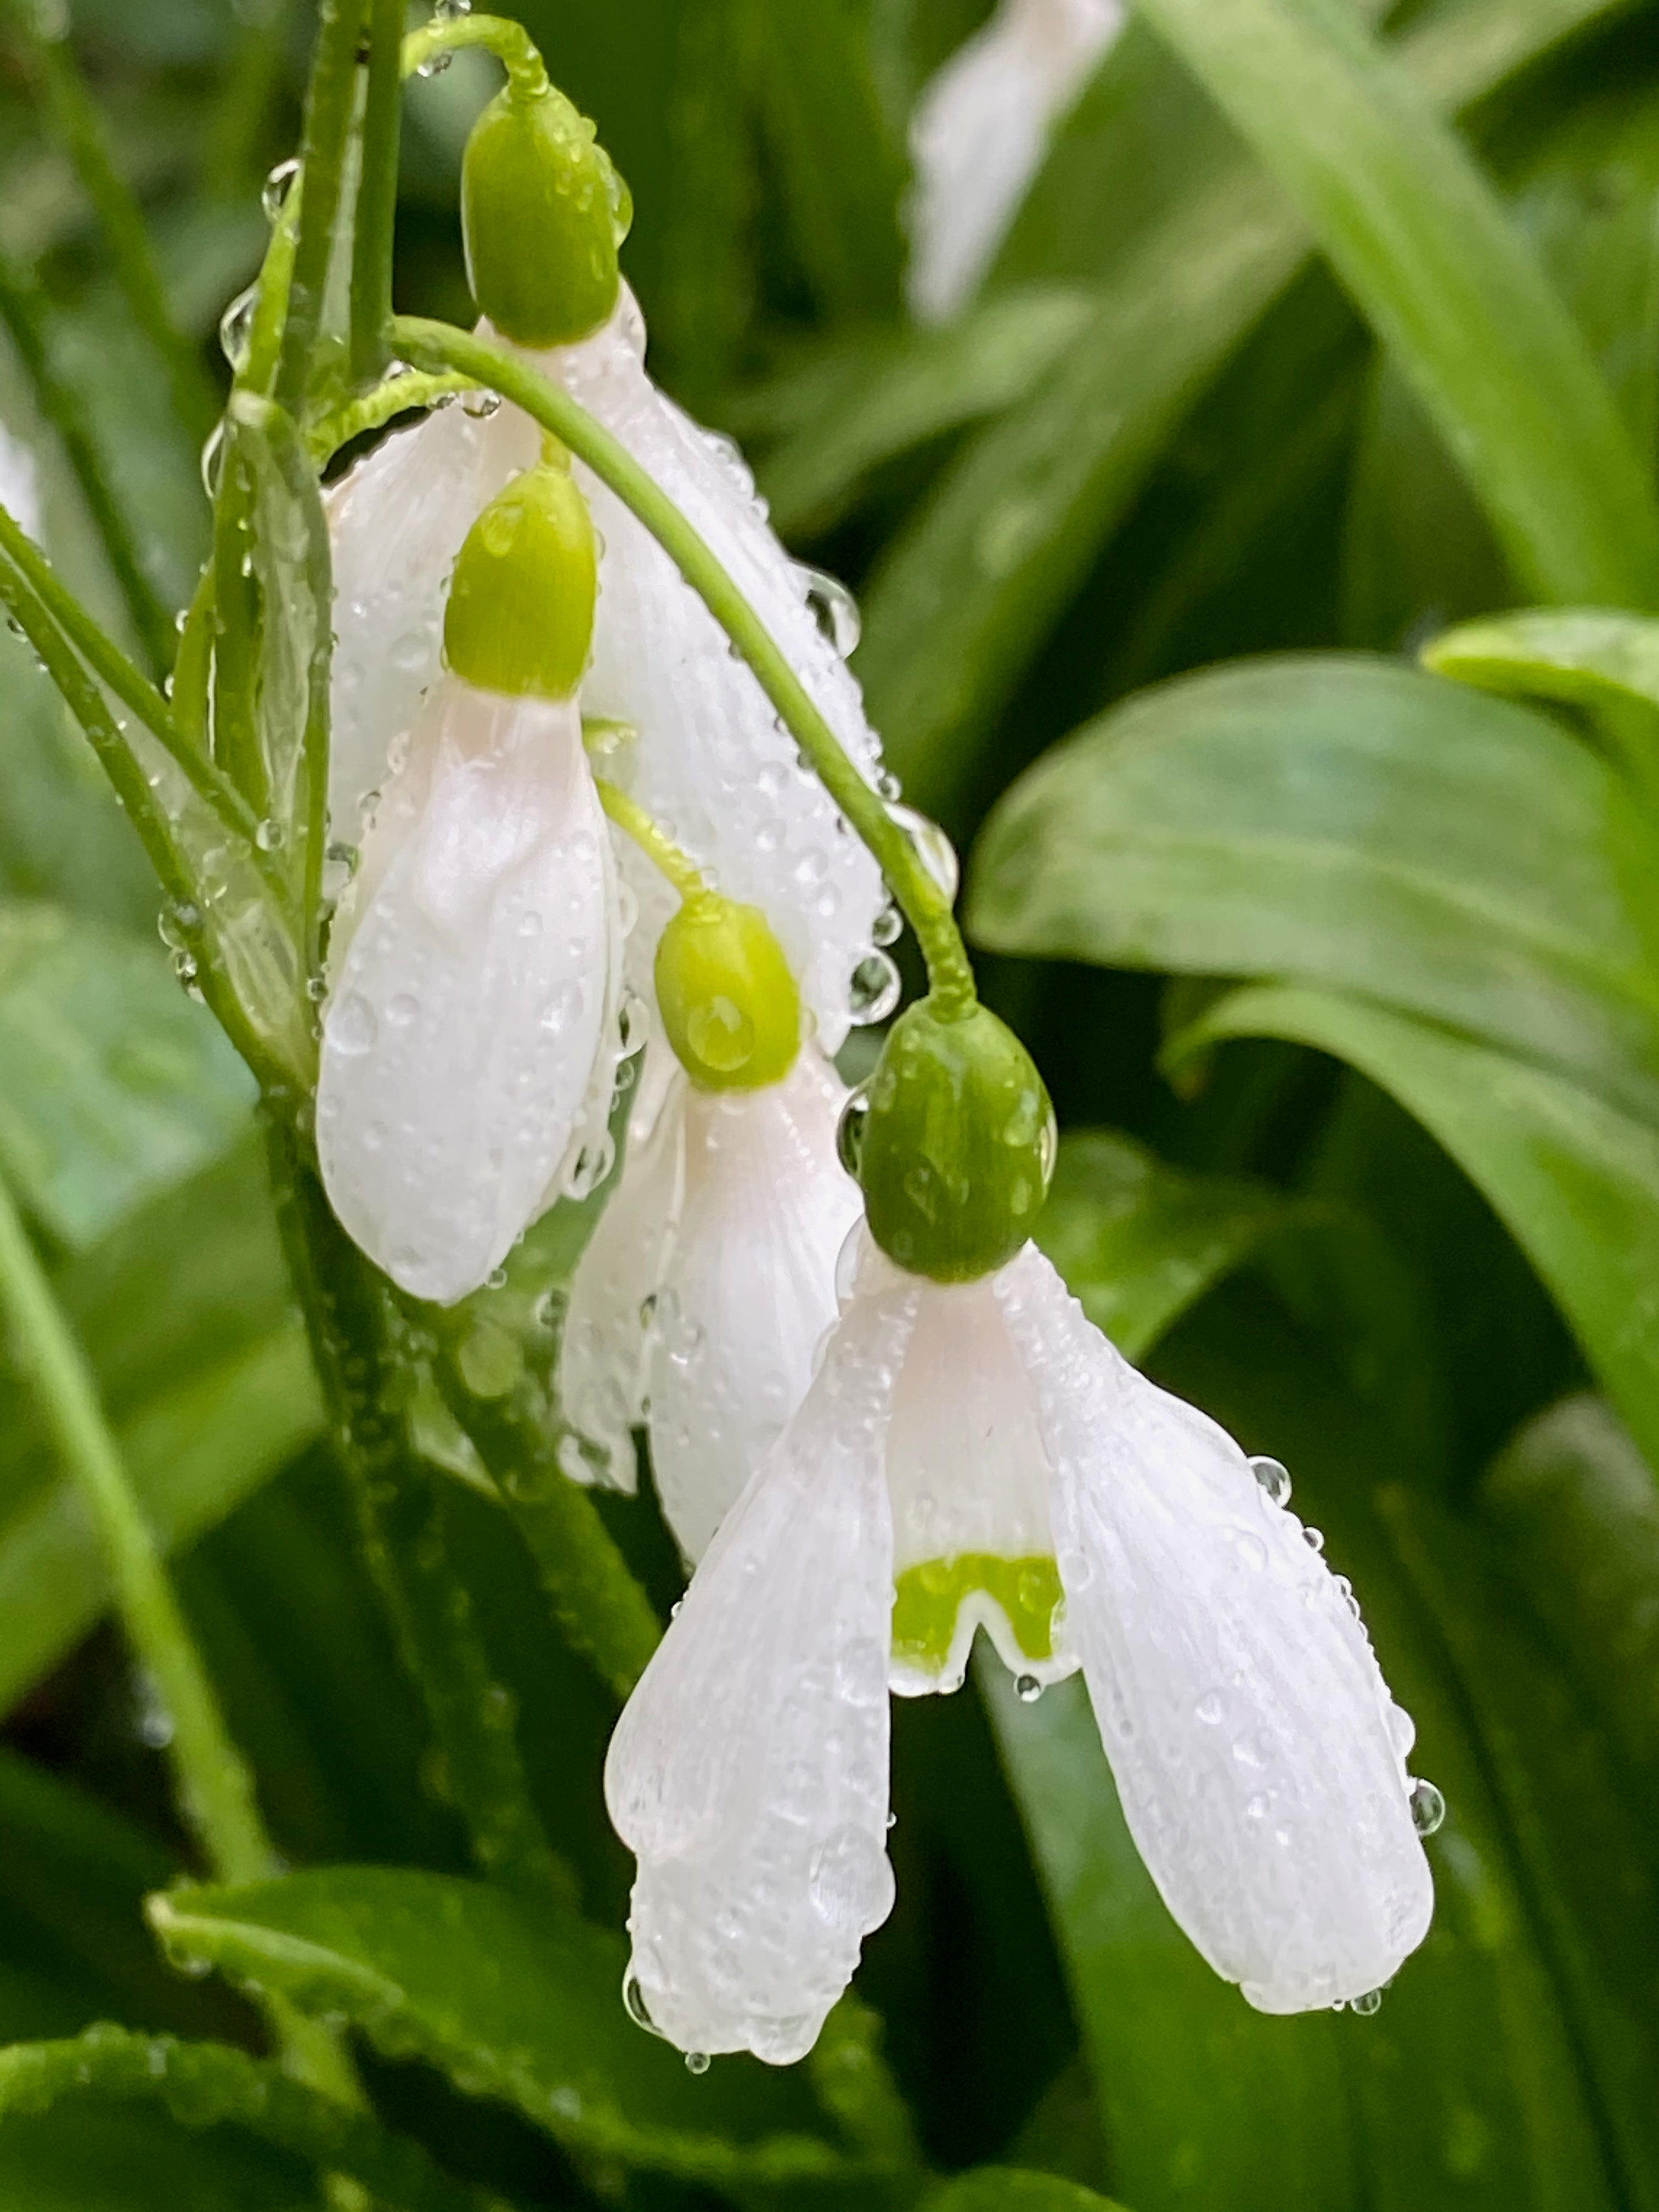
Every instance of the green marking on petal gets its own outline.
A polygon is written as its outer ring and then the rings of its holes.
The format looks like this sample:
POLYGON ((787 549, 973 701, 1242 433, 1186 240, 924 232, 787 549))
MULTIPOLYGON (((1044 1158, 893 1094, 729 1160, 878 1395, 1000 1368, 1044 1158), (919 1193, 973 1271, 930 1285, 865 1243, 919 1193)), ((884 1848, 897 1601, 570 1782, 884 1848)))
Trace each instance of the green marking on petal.
POLYGON ((924 1674, 941 1674, 949 1658, 961 1605, 973 1594, 982 1591, 994 1600, 1006 1616, 1021 1651, 1034 1663, 1048 1662, 1054 1656, 1053 1618, 1063 1593, 1054 1559, 1038 1555, 1012 1559, 975 1552, 906 1569, 896 1579, 891 1637, 895 1658, 924 1674))

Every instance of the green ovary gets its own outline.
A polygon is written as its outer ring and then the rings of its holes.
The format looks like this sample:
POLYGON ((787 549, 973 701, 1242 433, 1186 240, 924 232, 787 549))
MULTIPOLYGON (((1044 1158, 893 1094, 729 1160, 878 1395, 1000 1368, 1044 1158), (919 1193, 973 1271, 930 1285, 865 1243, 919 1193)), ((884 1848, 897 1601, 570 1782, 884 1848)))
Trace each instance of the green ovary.
POLYGON ((927 1562, 904 1571, 896 1578, 891 1642, 895 1658, 925 1674, 940 1674, 948 1662, 960 1607, 974 1592, 983 1591, 1000 1606, 1021 1651, 1036 1664, 1053 1658, 1053 1615, 1063 1595, 1054 1560, 1042 1556, 1008 1559, 978 1553, 927 1562))

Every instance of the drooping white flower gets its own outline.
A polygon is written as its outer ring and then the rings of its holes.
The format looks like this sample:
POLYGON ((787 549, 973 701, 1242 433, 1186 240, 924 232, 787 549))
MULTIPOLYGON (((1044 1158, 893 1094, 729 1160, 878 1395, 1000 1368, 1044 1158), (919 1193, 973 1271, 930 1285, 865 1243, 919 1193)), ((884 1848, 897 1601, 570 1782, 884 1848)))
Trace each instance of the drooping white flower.
POLYGON ((623 937, 610 840, 586 757, 577 703, 481 692, 453 677, 444 678, 418 720, 364 839, 360 868, 335 922, 318 1093, 316 1138, 329 1198, 352 1238, 412 1296, 447 1303, 479 1286, 568 1179, 591 1175, 601 1155, 616 1062, 623 937))
MULTIPOLYGON (((592 658, 582 695, 586 714, 624 723, 637 734, 605 767, 731 896, 762 907, 778 932, 827 1051, 837 1049, 849 1026, 849 978, 873 952, 873 927, 885 901, 878 870, 860 842, 841 828, 833 802, 805 768, 752 673, 732 654, 722 629, 642 525, 578 463, 576 471, 604 544, 592 658)), ((540 433, 516 408, 470 416, 464 404, 436 410, 417 427, 389 438, 334 489, 329 504, 338 608, 331 801, 336 836, 349 838, 362 799, 383 781, 388 748, 410 726, 440 670, 443 595, 449 569, 473 517, 514 473, 534 461, 540 433)), ((655 387, 644 366, 645 325, 626 287, 609 322, 586 340, 529 358, 582 401, 678 503, 753 605, 849 754, 873 780, 879 752, 843 653, 852 636, 823 581, 793 563, 775 538, 736 452, 697 427, 655 387), (820 623, 842 621, 838 647, 820 623)), ((671 905, 649 876, 626 864, 643 909, 632 949, 636 980, 648 975, 651 951, 671 905)))
POLYGON ((974 1625, 984 1624, 1008 1664, 1038 1684, 1082 1667, 1131 1831, 1170 1909, 1211 1964, 1261 2009, 1281 2013, 1361 1999, 1389 1978, 1427 1930, 1433 1894, 1403 1759, 1412 1737, 1346 1594, 1284 1504, 1218 1426, 1139 1376, 1088 1322, 1034 1246, 980 1281, 948 1286, 900 1272, 866 1238, 851 1293, 802 1408, 725 1522, 614 1737, 605 1778, 613 1820, 641 1863, 631 1918, 635 1973, 653 2021, 687 2048, 797 2054, 778 2021, 819 2023, 858 1948, 848 1929, 877 1923, 889 1895, 866 1857, 876 1827, 847 1813, 846 1743, 868 1756, 868 1641, 875 1634, 901 1693, 956 1686, 974 1625), (858 1914, 818 1910, 813 1870, 848 1855, 857 1869, 858 1914))
POLYGON ((37 472, 33 455, 28 448, 0 424, 0 501, 27 537, 38 539, 41 527, 37 472))
POLYGON ((860 1212, 860 1191, 836 1158, 836 1127, 848 1092, 830 1066, 808 1045, 782 1081, 758 1089, 708 1092, 690 1083, 663 1043, 648 1052, 647 1079, 654 1094, 636 1108, 622 1177, 574 1275, 562 1349, 560 1389, 565 1416, 602 1449, 610 1480, 634 1488, 633 1426, 647 1425, 655 1481, 665 1515, 688 1560, 699 1560, 726 1512, 806 1395, 817 1349, 836 1317, 836 1261, 860 1212))
POLYGON ((907 285, 913 313, 924 323, 946 322, 970 299, 988 270, 1043 159, 1053 127, 1070 107, 1124 19, 1123 0, 1003 0, 990 21, 951 56, 924 88, 913 116, 910 137, 915 180, 908 214, 912 245, 907 285))
POLYGON ((559 1190, 598 1180, 618 1054, 623 930, 610 837, 586 753, 577 691, 591 642, 596 564, 591 520, 567 468, 550 457, 495 495, 465 535, 446 605, 444 647, 451 667, 389 759, 389 775, 365 831, 361 862, 331 931, 317 1108, 318 1154, 332 1206, 351 1236, 406 1291, 448 1303, 480 1286, 559 1190))

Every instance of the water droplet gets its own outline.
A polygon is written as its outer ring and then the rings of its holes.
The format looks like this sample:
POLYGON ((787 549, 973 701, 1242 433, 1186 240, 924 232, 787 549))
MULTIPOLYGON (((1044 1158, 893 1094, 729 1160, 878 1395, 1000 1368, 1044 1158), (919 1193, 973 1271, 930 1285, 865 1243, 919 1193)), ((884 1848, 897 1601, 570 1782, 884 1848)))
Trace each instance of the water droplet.
POLYGON ((853 594, 838 578, 814 568, 800 566, 796 573, 819 629, 843 660, 857 649, 861 632, 860 617, 853 594))
POLYGON ((637 1976, 630 1971, 625 1979, 623 1988, 623 2002, 628 2014, 636 2025, 653 2035, 661 2035, 647 2008, 637 1976))
MULTIPOLYGON (((502 403, 499 394, 490 391, 475 390, 462 393, 460 403, 464 412, 474 419, 487 420, 498 411, 502 403)), ((441 58, 447 64, 448 56, 441 58)))
POLYGON ((261 191, 261 204, 266 220, 274 226, 277 222, 301 169, 301 164, 297 157, 291 157, 276 164, 267 175, 261 191))
POLYGON ((240 374, 246 365, 258 290, 258 285, 253 283, 237 295, 226 307, 219 323, 219 340, 223 355, 234 372, 240 374))
POLYGON ((1412 1779, 1410 1786, 1409 1801, 1413 1823, 1419 1835, 1425 1838, 1437 1832, 1445 1820, 1446 1805, 1443 1795, 1435 1784, 1423 1779, 1412 1779))
POLYGON ((852 1091, 843 1106, 836 1128, 836 1150, 839 1161, 845 1171, 856 1179, 859 1174, 864 1130, 871 1108, 867 1087, 862 1086, 852 1091))
POLYGON ((434 0, 433 15, 435 21, 443 22, 457 21, 464 18, 471 13, 472 0, 434 0))
POLYGON ((268 817, 260 821, 256 828, 255 839, 259 849, 267 853, 273 853, 280 849, 284 842, 285 836, 283 825, 273 818, 268 817))
POLYGON ((618 1038, 619 1050, 623 1060, 631 1059, 643 1049, 648 1040, 650 1016, 644 1001, 635 994, 629 994, 623 998, 620 1010, 618 1038))
POLYGON ((386 1009, 386 1017, 388 1025, 396 1028, 407 1028, 416 1019, 419 1011, 419 1002, 412 994, 400 993, 391 1000, 386 1009))
POLYGON ((1017 1678, 1014 1686, 1016 1697, 1022 1702, 1029 1705, 1036 1702, 1042 1697, 1043 1686, 1036 1676, 1024 1673, 1017 1678))
POLYGON ((1354 2014, 1368 2017, 1376 2014, 1382 2006, 1383 1993, 1381 1989, 1375 1989, 1355 1997, 1350 2001, 1349 2008, 1354 2014))
POLYGON ((947 898, 954 901, 960 882, 960 869, 957 856, 950 838, 939 825, 909 806, 890 805, 891 818, 908 836, 924 869, 947 898))
POLYGON ((868 1026, 884 1021, 896 1008, 902 988, 897 966, 885 951, 877 951, 866 955, 855 968, 849 983, 849 1014, 854 1025, 868 1026))
POLYGON ((378 1021, 371 1005, 360 994, 353 993, 331 1008, 324 1030, 327 1042, 333 1050, 346 1057, 359 1056, 372 1048, 378 1033, 378 1021))
POLYGON ((440 50, 418 64, 414 74, 423 79, 428 79, 444 72, 450 67, 453 58, 450 51, 440 50))
POLYGON ((1207 1726, 1218 1726, 1224 1716, 1224 1702, 1219 1691, 1211 1690, 1200 1698, 1194 1708, 1196 1717, 1200 1723, 1207 1726))
POLYGON ((1256 1481, 1273 1504, 1285 1506, 1291 1498, 1292 1486, 1291 1475, 1281 1462, 1269 1456, 1259 1455, 1251 1458, 1249 1463, 1256 1481))
POLYGON ((203 447, 200 459, 201 477, 209 500, 216 500, 222 473, 225 442, 227 434, 225 423, 222 420, 214 427, 203 447))
MULTIPOLYGON (((684 2063, 688 2071, 694 2075, 701 2076, 709 2070, 711 2061, 708 2053, 695 2051, 684 2053, 684 2063)), ((468 4, 468 0, 458 0, 458 3, 463 5, 468 4)))
POLYGON ((1304 1540, 1311 1549, 1318 1553, 1322 1553, 1325 1542, 1323 1531, 1314 1526, 1305 1526, 1302 1532, 1304 1540))
POLYGON ((886 947, 896 943, 902 933, 904 924, 902 913, 896 904, 890 902, 876 915, 871 929, 872 940, 879 947, 886 947))

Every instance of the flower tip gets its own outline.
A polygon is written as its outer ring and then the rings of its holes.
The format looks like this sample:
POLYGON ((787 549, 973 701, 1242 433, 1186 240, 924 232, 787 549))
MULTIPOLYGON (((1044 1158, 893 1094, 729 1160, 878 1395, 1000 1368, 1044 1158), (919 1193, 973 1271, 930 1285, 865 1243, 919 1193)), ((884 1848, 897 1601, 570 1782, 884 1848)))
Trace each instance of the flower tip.
POLYGON ((632 198, 587 124, 564 94, 550 87, 538 97, 526 97, 510 84, 482 113, 468 141, 462 165, 462 222, 469 282, 479 308, 502 336, 524 347, 543 349, 574 343, 598 330, 613 313, 619 290, 618 248, 632 222, 632 198))

